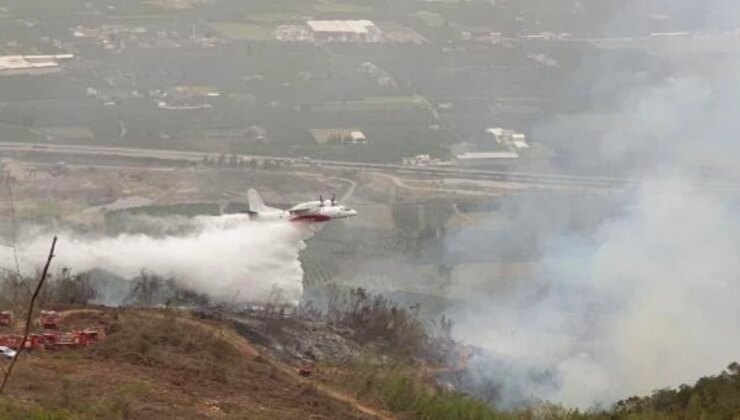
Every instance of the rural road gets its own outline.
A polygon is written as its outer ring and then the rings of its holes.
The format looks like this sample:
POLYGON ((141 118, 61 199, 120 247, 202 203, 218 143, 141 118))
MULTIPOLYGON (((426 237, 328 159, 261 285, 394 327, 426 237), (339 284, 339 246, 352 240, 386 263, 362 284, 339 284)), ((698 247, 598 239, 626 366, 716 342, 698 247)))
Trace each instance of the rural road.
MULTIPOLYGON (((485 179, 515 182, 526 185, 572 187, 607 189, 622 189, 626 187, 639 185, 647 181, 665 188, 699 188, 705 190, 729 192, 740 192, 740 180, 719 180, 711 178, 692 184, 677 184, 673 182, 651 179, 577 175, 567 174, 493 170, 454 166, 418 166, 389 163, 373 163, 314 159, 304 160, 295 157, 250 155, 239 154, 238 157, 245 159, 271 160, 288 163, 297 167, 315 166, 324 168, 358 170, 375 172, 475 179, 485 179)), ((43 143, 0 142, 0 156, 10 153, 39 153, 65 155, 85 155, 92 156, 148 159, 178 162, 201 162, 204 157, 218 158, 220 154, 206 152, 80 145, 67 145, 43 143)))

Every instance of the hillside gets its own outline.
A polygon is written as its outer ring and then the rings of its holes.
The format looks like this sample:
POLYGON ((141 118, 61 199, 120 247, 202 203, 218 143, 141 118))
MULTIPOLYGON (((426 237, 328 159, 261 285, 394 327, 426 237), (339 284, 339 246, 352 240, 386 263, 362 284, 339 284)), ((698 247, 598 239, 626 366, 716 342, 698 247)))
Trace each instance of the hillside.
POLYGON ((617 403, 611 414, 612 417, 627 418, 639 417, 652 418, 697 419, 695 418, 718 419, 738 418, 740 411, 740 364, 733 362, 720 374, 702 377, 693 385, 683 384, 676 389, 670 388, 655 391, 652 395, 645 397, 632 397, 617 403))
POLYGON ((95 328, 104 333, 104 339, 91 347, 80 349, 36 351, 22 355, 5 396, 0 398, 0 419, 189 419, 212 418, 243 419, 498 419, 652 419, 735 418, 740 410, 740 368, 735 362, 720 374, 702 378, 694 384, 656 391, 648 397, 632 397, 617 403, 610 410, 581 412, 543 403, 511 412, 496 411, 465 395, 434 387, 434 376, 462 366, 437 367, 401 362, 402 358, 386 363, 373 362, 376 355, 349 339, 300 321, 252 318, 248 324, 202 318, 201 314, 170 310, 101 308, 63 311, 61 322, 65 329, 95 328), (294 366, 299 365, 291 346, 310 345, 320 356, 316 371, 308 378, 300 377, 294 366))
POLYGON ((195 320, 183 313, 131 310, 74 311, 63 314, 65 326, 92 326, 104 330, 108 336, 101 342, 86 349, 25 353, 18 364, 4 399, 0 399, 0 419, 35 418, 125 418, 148 419, 174 418, 183 419, 211 417, 216 418, 283 419, 331 418, 362 419, 375 418, 383 415, 359 404, 349 397, 301 378, 291 369, 267 359, 238 334, 220 323, 195 320))

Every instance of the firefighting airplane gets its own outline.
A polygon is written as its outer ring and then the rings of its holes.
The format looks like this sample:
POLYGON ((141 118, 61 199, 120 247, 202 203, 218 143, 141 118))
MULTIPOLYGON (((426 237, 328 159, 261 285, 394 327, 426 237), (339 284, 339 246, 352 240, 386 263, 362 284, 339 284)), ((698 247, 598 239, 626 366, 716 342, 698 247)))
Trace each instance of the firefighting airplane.
POLYGON ((329 200, 324 200, 322 196, 318 201, 311 201, 298 204, 288 210, 283 210, 266 206, 256 190, 250 189, 247 193, 249 208, 248 212, 251 217, 263 220, 278 220, 283 219, 292 222, 318 223, 330 221, 336 219, 342 219, 356 216, 359 213, 355 210, 337 203, 335 195, 329 200))

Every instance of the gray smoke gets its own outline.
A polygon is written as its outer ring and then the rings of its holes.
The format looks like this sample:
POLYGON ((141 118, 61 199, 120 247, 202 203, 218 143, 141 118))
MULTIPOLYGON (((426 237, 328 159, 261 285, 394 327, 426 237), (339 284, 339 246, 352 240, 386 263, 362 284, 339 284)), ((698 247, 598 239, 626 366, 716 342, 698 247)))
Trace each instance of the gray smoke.
MULTIPOLYGON (((564 151, 578 156, 574 160, 618 165, 631 177, 643 180, 638 185, 612 194, 607 201, 617 206, 611 211, 588 207, 599 216, 595 224, 574 229, 572 224, 553 223, 526 224, 533 232, 540 259, 530 278, 497 289, 480 276, 457 270, 453 294, 466 297, 471 304, 456 312, 458 338, 481 348, 470 364, 473 385, 493 387, 499 403, 510 405, 541 399, 584 408, 665 387, 693 382, 701 376, 717 372, 732 361, 740 359, 740 304, 740 223, 738 219, 738 170, 734 162, 739 150, 740 60, 717 53, 676 57, 673 50, 670 75, 619 94, 614 119, 602 125, 602 130, 593 140, 598 154, 580 155, 576 147, 564 151)), ((688 10, 701 21, 701 29, 717 33, 727 25, 727 20, 712 20, 738 9, 735 1, 649 3, 666 13, 684 16, 688 10)), ((549 133, 566 138, 569 130, 591 116, 585 113, 544 121, 538 134, 549 133)), ((546 222, 552 207, 545 198, 520 205, 513 219, 524 227, 535 210, 546 222)), ((451 249, 466 249, 482 241, 497 242, 496 234, 481 239, 479 226, 450 238, 451 249)), ((688 41, 678 39, 676 49, 688 41)))

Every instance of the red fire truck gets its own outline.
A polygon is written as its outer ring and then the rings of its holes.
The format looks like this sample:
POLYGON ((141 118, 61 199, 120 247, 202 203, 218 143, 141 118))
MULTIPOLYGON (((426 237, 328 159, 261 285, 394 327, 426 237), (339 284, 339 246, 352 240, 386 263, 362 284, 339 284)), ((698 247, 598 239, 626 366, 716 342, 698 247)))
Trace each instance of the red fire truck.
POLYGON ((43 329, 57 329, 59 316, 56 311, 46 311, 42 310, 40 317, 40 323, 43 329))

